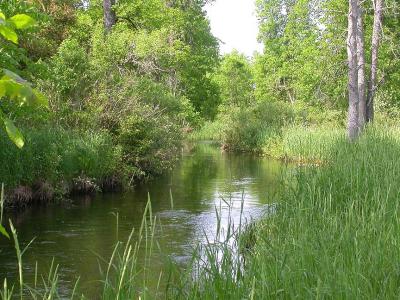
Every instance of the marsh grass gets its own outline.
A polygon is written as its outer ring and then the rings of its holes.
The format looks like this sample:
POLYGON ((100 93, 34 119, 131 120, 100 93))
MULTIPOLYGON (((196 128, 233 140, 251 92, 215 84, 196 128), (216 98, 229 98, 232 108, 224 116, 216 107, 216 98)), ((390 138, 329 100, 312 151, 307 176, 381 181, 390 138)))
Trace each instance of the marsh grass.
POLYGON ((265 155, 289 162, 309 164, 321 164, 331 159, 332 151, 335 145, 346 140, 345 130, 337 128, 317 127, 290 126, 292 127, 286 127, 281 130, 281 134, 272 137, 268 137, 265 141, 262 151, 265 155))
MULTIPOLYGON (((330 158, 328 163, 320 167, 298 167, 296 175, 296 183, 279 195, 276 214, 268 216, 253 226, 255 241, 245 256, 245 267, 239 276, 230 276, 235 266, 234 256, 231 249, 225 248, 221 264, 216 265, 217 259, 213 256, 209 256, 209 268, 200 271, 199 280, 189 281, 178 298, 204 299, 398 299, 400 292, 400 206, 399 202, 400 190, 400 137, 398 129, 377 127, 370 127, 356 143, 349 143, 344 139, 339 138, 321 143, 320 158, 330 158)), ((337 134, 326 134, 325 138, 330 139, 337 134)))
POLYGON ((211 141, 220 142, 222 139, 222 132, 223 124, 220 123, 222 122, 214 121, 215 122, 208 121, 199 129, 192 132, 192 133, 188 134, 187 139, 190 141, 202 141, 207 140, 211 141))

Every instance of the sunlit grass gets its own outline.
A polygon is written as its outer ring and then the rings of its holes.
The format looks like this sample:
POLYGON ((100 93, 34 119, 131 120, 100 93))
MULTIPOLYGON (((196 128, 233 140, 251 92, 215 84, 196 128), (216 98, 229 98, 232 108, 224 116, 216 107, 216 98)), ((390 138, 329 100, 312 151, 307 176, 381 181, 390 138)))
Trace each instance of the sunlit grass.
MULTIPOLYGON (((341 138, 335 138, 335 142, 327 141, 319 157, 329 157, 331 161, 319 167, 298 167, 296 177, 297 183, 283 192, 278 197, 278 209, 276 213, 260 221, 252 230, 256 240, 245 256, 245 270, 237 277, 230 276, 233 270, 237 271, 232 253, 229 249, 224 251, 224 259, 229 262, 202 271, 199 282, 196 278, 186 284, 186 294, 192 299, 315 299, 397 299, 400 292, 400 214, 400 187, 398 183, 400 179, 400 147, 398 129, 380 128, 369 128, 360 140, 352 144, 341 138)), ((334 134, 323 137, 327 139, 338 136, 334 134)))
POLYGON ((188 135, 187 139, 191 141, 197 141, 208 140, 213 141, 220 142, 222 138, 222 125, 220 122, 214 121, 216 122, 212 122, 208 121, 210 122, 205 122, 205 124, 199 129, 194 131, 188 135))
POLYGON ((333 146, 338 143, 346 140, 346 134, 344 129, 328 128, 317 128, 297 126, 283 128, 280 135, 267 139, 263 148, 263 153, 271 157, 287 161, 302 163, 316 163, 318 164, 325 160, 329 160, 331 155, 334 155, 331 152, 333 146))

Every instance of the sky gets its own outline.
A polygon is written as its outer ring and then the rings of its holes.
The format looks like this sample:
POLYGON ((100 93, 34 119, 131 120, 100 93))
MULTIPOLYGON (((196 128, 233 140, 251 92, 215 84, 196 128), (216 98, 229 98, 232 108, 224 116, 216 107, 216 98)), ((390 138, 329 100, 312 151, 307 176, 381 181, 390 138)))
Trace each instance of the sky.
POLYGON ((219 39, 221 40, 220 49, 221 54, 229 53, 234 49, 250 57, 256 51, 262 52, 262 45, 257 42, 258 26, 257 19, 255 13, 255 0, 215 0, 212 4, 208 4, 206 7, 207 14, 210 20, 212 33, 219 39))

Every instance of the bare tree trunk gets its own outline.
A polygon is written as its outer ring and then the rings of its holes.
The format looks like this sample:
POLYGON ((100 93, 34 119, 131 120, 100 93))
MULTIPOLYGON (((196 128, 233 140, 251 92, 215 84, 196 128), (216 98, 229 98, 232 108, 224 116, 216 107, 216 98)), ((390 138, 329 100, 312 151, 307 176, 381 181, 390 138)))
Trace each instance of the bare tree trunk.
POLYGON ((371 51, 372 55, 371 62, 371 75, 368 86, 367 107, 367 122, 372 122, 374 118, 374 98, 377 87, 377 80, 378 58, 378 53, 380 41, 380 32, 382 29, 382 14, 383 0, 375 0, 374 7, 374 19, 372 39, 372 47, 371 51))
POLYGON ((349 0, 348 28, 347 48, 348 60, 348 83, 349 101, 348 124, 348 136, 351 141, 355 140, 358 136, 359 132, 358 113, 359 98, 358 85, 358 73, 357 50, 357 25, 358 5, 357 0, 349 0))
POLYGON ((359 122, 358 126, 360 131, 362 130, 365 124, 366 120, 366 89, 365 66, 365 53, 364 38, 363 15, 363 11, 362 6, 360 0, 358 0, 357 27, 357 46, 358 78, 358 84, 359 102, 358 109, 359 119, 358 117, 359 122))
POLYGON ((112 27, 116 22, 116 16, 115 12, 112 7, 115 3, 115 0, 103 0, 104 20, 104 26, 105 30, 107 33, 110 32, 110 31, 112 27))

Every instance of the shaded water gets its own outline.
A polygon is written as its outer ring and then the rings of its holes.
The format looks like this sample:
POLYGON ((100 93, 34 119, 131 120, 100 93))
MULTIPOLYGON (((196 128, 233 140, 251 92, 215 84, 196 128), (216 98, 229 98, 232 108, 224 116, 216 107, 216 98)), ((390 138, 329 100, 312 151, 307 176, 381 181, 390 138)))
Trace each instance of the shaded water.
MULTIPOLYGON (((132 193, 99 195, 94 198, 86 197, 73 199, 72 204, 32 208, 12 218, 18 232, 21 244, 24 245, 36 236, 35 241, 24 256, 24 268, 28 278, 33 275, 36 260, 38 261, 39 273, 48 270, 53 257, 60 266, 60 283, 62 295, 69 295, 79 275, 81 290, 91 298, 98 298, 100 282, 99 267, 100 257, 108 260, 117 239, 116 220, 115 213, 119 213, 118 238, 124 240, 129 234, 132 227, 139 228, 149 194, 151 199, 153 214, 157 217, 162 229, 157 231, 156 238, 162 250, 162 255, 170 257, 175 262, 184 264, 191 256, 193 246, 198 242, 205 242, 204 233, 211 236, 215 233, 217 222, 215 207, 221 205, 224 219, 230 202, 232 222, 239 222, 242 199, 244 214, 247 218, 256 217, 270 204, 274 203, 273 195, 279 183, 283 167, 279 162, 243 154, 238 155, 222 153, 217 147, 207 143, 201 143, 185 147, 180 162, 173 171, 166 175, 139 186, 132 193), (173 209, 171 205, 170 194, 173 194, 173 209)), ((10 280, 15 279, 17 270, 15 252, 11 242, 0 237, 0 279, 6 277, 10 280)), ((158 280, 158 273, 163 260, 154 259, 154 281, 158 280)))

